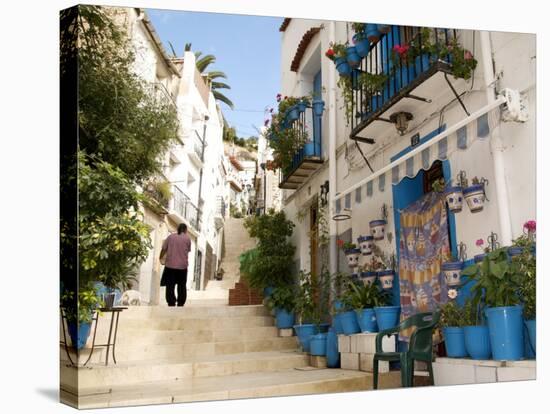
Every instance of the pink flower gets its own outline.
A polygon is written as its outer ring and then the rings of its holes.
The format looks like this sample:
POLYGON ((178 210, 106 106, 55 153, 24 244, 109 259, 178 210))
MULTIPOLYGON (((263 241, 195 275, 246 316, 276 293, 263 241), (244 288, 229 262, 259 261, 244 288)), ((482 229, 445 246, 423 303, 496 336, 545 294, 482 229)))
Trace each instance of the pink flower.
POLYGON ((484 245, 484 240, 482 239, 478 239, 476 242, 476 246, 480 247, 484 245))
POLYGON ((408 52, 409 48, 409 45, 396 45, 393 47, 393 51, 400 55, 400 57, 404 57, 404 55, 408 52))
POLYGON ((265 119, 264 121, 264 125, 266 128, 269 124, 269 119, 265 119))
POLYGON ((278 103, 279 101, 280 103, 282 95, 279 93, 276 95, 276 99, 278 103))
POLYGON ((464 58, 465 60, 469 60, 473 59, 473 56, 471 52, 467 50, 465 50, 464 53, 464 58))
POLYGON ((536 221, 532 220, 530 220, 525 223, 524 222, 523 228, 529 231, 535 232, 536 230, 536 221))

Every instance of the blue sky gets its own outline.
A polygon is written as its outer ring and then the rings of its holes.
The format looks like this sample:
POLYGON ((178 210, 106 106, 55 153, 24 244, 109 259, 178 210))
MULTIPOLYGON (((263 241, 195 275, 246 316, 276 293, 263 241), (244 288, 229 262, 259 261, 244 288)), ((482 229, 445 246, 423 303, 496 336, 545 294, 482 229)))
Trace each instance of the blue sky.
POLYGON ((147 12, 166 49, 170 53, 169 40, 179 56, 183 55, 185 43, 192 43, 192 50, 215 55, 217 59, 215 64, 210 66, 208 70, 222 70, 229 78, 225 81, 231 86, 231 90, 222 90, 233 102, 236 107, 233 111, 221 102, 222 110, 230 125, 236 127, 238 136, 245 137, 258 135, 252 126, 253 124, 259 128, 263 125, 264 117, 263 111, 266 106, 275 105, 275 97, 280 89, 280 43, 281 35, 278 29, 283 19, 279 18, 211 13, 205 13, 149 9, 147 12))

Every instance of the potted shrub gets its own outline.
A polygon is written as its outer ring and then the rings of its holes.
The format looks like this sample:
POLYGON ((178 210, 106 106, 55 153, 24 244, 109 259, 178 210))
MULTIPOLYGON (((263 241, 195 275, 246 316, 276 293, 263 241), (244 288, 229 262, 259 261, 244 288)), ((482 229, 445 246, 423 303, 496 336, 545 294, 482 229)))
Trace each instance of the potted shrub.
POLYGON ((293 328, 295 321, 294 309, 295 305, 295 293, 291 286, 280 286, 273 289, 273 293, 268 300, 268 306, 275 311, 276 325, 278 329, 284 329, 293 328))
POLYGON ((441 269, 444 274, 447 285, 452 287, 460 284, 461 271, 463 268, 463 262, 455 257, 450 256, 446 261, 442 262, 441 269))
POLYGON ((336 66, 337 70, 341 76, 349 76, 351 73, 351 69, 352 69, 347 60, 347 45, 340 43, 335 43, 331 42, 329 49, 325 52, 325 56, 332 60, 336 66))
POLYGON ((399 324, 400 312, 400 306, 391 305, 392 301, 392 295, 388 292, 383 294, 381 302, 379 306, 374 306, 374 310, 376 317, 377 324, 380 331, 387 329, 393 328, 399 324))
POLYGON ((520 292, 522 279, 522 268, 518 262, 509 260, 506 248, 499 248, 487 254, 480 263, 472 265, 463 270, 463 275, 474 281, 471 291, 476 302, 482 301, 487 305, 484 312, 487 317, 493 358, 497 360, 517 360, 522 358, 524 354, 523 321, 520 292))
POLYGON ((370 49, 369 46, 370 43, 365 32, 365 23, 352 23, 352 27, 355 33, 352 39, 356 49, 357 54, 362 58, 368 55, 370 49))
POLYGON ((67 321, 67 325, 72 347, 78 350, 82 349, 85 345, 89 336, 94 313, 103 306, 102 300, 94 286, 88 284, 79 288, 78 300, 74 301, 74 292, 68 291, 64 291, 61 297, 61 304, 67 321), (73 308, 76 301, 77 309, 73 308))
POLYGON ((372 247, 374 243, 373 240, 373 236, 369 235, 365 236, 359 236, 357 240, 362 255, 371 255, 372 253, 372 247))
POLYGON ((360 327, 358 322, 357 315, 354 309, 353 300, 353 291, 351 287, 357 283, 350 280, 346 285, 344 290, 341 295, 342 311, 339 316, 340 321, 343 333, 346 335, 350 335, 361 332, 360 327))
MULTIPOLYGON (((464 311, 453 299, 441 306, 441 315, 439 325, 442 330, 445 343, 446 352, 448 357, 459 358, 467 357, 467 353, 465 344, 464 329, 465 322, 464 315, 464 311)), ((456 298, 456 290, 453 289, 449 291, 451 299, 456 298)))
POLYGON ((374 307, 378 307, 384 305, 386 302, 386 297, 387 293, 382 290, 375 284, 360 284, 350 283, 350 302, 357 315, 357 319, 361 332, 378 332, 378 327, 374 307))
POLYGON ((385 219, 382 219, 378 220, 373 220, 369 222, 369 226, 374 240, 383 240, 385 235, 385 227, 387 223, 385 219))
POLYGON ((467 185, 467 178, 466 181, 466 186, 463 190, 464 197, 466 201, 471 212, 477 212, 482 211, 485 200, 485 195, 484 184, 476 176, 472 180, 472 185, 470 186, 467 185))
POLYGON ((483 304, 476 302, 470 298, 465 303, 463 308, 464 312, 464 337, 467 354, 473 359, 480 360, 486 360, 491 358, 491 348, 489 330, 487 326, 484 322, 483 313, 483 304))

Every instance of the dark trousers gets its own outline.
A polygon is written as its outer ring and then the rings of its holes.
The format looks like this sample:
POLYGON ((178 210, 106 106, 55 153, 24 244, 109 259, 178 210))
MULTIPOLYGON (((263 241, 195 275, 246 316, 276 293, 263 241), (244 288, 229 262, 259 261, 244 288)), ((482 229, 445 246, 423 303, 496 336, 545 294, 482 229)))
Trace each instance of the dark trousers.
POLYGON ((187 278, 187 269, 176 269, 165 267, 163 272, 162 279, 163 283, 160 284, 166 286, 166 301, 169 306, 175 306, 177 301, 177 306, 184 306, 187 296, 186 286, 187 278), (177 285, 177 299, 174 291, 177 285))

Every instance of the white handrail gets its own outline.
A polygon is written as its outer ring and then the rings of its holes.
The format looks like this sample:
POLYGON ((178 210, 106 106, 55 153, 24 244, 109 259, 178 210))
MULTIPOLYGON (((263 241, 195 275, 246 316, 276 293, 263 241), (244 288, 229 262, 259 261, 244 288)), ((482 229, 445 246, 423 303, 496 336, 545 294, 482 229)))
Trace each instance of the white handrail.
POLYGON ((398 159, 394 161, 362 180, 343 191, 336 194, 333 200, 335 201, 340 199, 370 181, 389 171, 396 166, 401 164, 427 148, 447 137, 461 128, 497 107, 506 102, 506 100, 503 96, 499 96, 495 101, 483 107, 431 139, 398 159))

